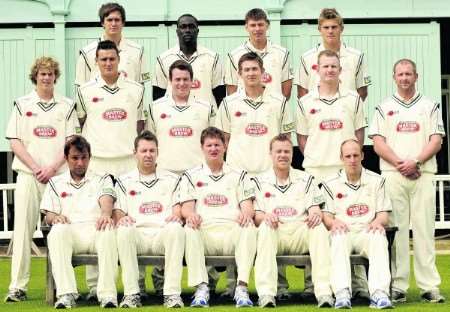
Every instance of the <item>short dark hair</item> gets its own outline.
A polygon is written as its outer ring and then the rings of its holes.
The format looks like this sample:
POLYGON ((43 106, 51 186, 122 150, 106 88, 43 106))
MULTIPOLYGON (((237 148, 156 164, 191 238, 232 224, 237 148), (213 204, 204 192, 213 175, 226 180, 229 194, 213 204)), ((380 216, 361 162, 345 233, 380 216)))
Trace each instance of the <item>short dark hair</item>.
POLYGON ((272 150, 273 143, 277 141, 282 142, 289 142, 293 147, 293 145, 291 138, 291 134, 281 133, 272 138, 270 142, 270 150, 272 150))
POLYGON ((270 22, 265 11, 260 8, 253 8, 246 13, 245 18, 245 23, 246 23, 250 20, 255 20, 253 21, 261 20, 265 20, 269 25, 270 23, 270 22))
POLYGON ((185 61, 181 60, 176 60, 178 61, 173 62, 169 68, 169 80, 172 80, 172 73, 175 68, 184 71, 188 71, 190 75, 191 81, 193 78, 193 70, 191 65, 185 61))
POLYGON ((110 14, 115 11, 117 11, 121 14, 122 22, 124 23, 126 19, 125 9, 120 4, 116 3, 104 3, 99 9, 99 10, 98 14, 100 19, 100 23, 102 24, 104 23, 104 19, 110 14))
POLYGON ((240 71, 242 68, 242 63, 246 61, 256 61, 261 69, 261 71, 264 67, 263 66, 263 61, 260 56, 253 52, 248 52, 250 53, 246 53, 241 56, 238 62, 238 70, 240 71))
POLYGON ((67 158, 69 154, 71 148, 73 147, 78 151, 82 153, 87 152, 90 158, 91 156, 91 148, 89 142, 83 137, 79 135, 72 135, 66 142, 64 146, 64 152, 65 158, 67 158))
POLYGON ((219 129, 211 126, 204 129, 201 134, 200 141, 201 145, 203 145, 207 137, 208 138, 216 138, 221 140, 224 144, 226 143, 225 138, 224 132, 219 129))
POLYGON ((155 142, 155 143, 158 148, 158 140, 156 136, 151 132, 148 130, 144 130, 135 138, 134 143, 134 147, 135 151, 137 150, 139 142, 142 140, 155 142))
POLYGON ((118 57, 119 55, 119 51, 116 44, 113 41, 109 40, 103 40, 105 41, 100 41, 97 46, 96 53, 96 57, 98 57, 98 51, 101 50, 115 50, 117 54, 118 57))
POLYGON ((179 24, 180 20, 184 17, 191 17, 193 20, 194 18, 194 20, 196 24, 197 27, 198 25, 198 21, 196 17, 191 14, 187 13, 182 15, 177 19, 177 27, 179 27, 179 24))

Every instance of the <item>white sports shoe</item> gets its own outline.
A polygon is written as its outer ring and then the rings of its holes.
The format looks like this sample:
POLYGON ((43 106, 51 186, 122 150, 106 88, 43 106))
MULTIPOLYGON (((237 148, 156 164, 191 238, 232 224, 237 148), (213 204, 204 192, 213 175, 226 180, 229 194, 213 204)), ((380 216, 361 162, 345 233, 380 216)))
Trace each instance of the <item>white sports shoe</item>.
POLYGON ((68 309, 72 308, 76 306, 76 300, 78 296, 79 295, 74 293, 71 293, 67 294, 61 295, 55 303, 54 307, 57 309, 68 309))
POLYGON ((180 295, 166 295, 168 296, 164 296, 164 306, 168 308, 180 308, 184 307, 184 304, 180 295))
POLYGON ((239 285, 239 286, 236 287, 235 292, 234 299, 236 303, 236 307, 238 308, 245 307, 249 307, 253 306, 253 302, 250 300, 248 291, 247 287, 239 285))
POLYGON ((135 294, 131 295, 128 295, 124 296, 120 304, 120 307, 123 308, 135 308, 140 307, 142 306, 141 302, 141 298, 139 294, 135 294))
POLYGON ((206 284, 202 283, 203 284, 198 285, 195 293, 193 297, 195 298, 192 301, 190 306, 193 307, 209 307, 209 296, 210 298, 209 290, 208 286, 206 284))

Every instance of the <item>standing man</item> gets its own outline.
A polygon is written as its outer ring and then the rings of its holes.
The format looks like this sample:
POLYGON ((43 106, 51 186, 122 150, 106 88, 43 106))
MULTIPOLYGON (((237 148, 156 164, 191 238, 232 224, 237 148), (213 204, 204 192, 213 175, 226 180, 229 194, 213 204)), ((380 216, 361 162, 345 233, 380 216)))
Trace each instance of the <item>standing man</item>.
POLYGON ((126 18, 125 10, 119 3, 105 3, 100 8, 98 13, 102 27, 104 28, 104 32, 99 39, 89 44, 80 50, 80 54, 77 61, 76 68, 75 84, 77 88, 83 84, 93 79, 98 76, 100 71, 96 58, 97 45, 100 41, 109 40, 114 42, 118 48, 120 59, 119 70, 121 74, 131 80, 142 83, 142 84, 150 80, 150 75, 146 68, 144 55, 144 48, 137 43, 127 39, 122 34, 122 30, 124 26, 126 18))
POLYGON ((55 304, 56 310, 75 307, 75 301, 79 296, 77 289, 74 269, 72 265, 72 254, 85 253, 96 253, 98 257, 99 269, 97 292, 101 308, 112 308, 117 307, 117 293, 115 281, 118 267, 118 259, 114 224, 111 217, 115 194, 112 180, 110 175, 99 176, 88 170, 91 152, 89 143, 82 136, 74 136, 65 144, 64 153, 69 170, 68 171, 50 179, 41 203, 41 211, 46 214, 46 223, 52 225, 48 238, 48 249, 52 265, 52 271, 55 281, 58 300, 55 304))
POLYGON ((379 175, 363 168, 362 164, 363 156, 362 147, 358 141, 351 139, 344 141, 341 145, 341 158, 345 168, 327 179, 322 185, 322 189, 325 196, 327 205, 324 211, 324 222, 331 233, 331 282, 336 298, 335 309, 351 308, 351 277, 350 254, 357 253, 369 259, 369 268, 368 277, 371 308, 384 309, 393 308, 389 297, 390 278, 388 245, 384 228, 388 224, 389 213, 392 209, 390 201, 386 194, 385 185, 385 179, 379 175))
POLYGON ((182 60, 178 60, 170 65, 168 76, 172 92, 167 94, 162 98, 156 101, 150 106, 149 123, 148 127, 150 131, 156 135, 160 144, 159 150, 158 165, 162 168, 173 172, 180 175, 186 170, 201 164, 203 159, 201 149, 198 144, 202 130, 206 128, 214 123, 215 111, 214 106, 207 102, 201 101, 192 96, 191 90, 193 82, 194 73, 190 64, 182 60), (183 157, 179 156, 183 153, 183 157))
POLYGON ((267 37, 267 33, 270 22, 266 14, 262 9, 254 8, 247 12, 245 19, 245 28, 249 35, 249 39, 242 45, 238 47, 228 54, 225 66, 225 75, 224 80, 228 95, 235 93, 238 89, 244 87, 243 82, 240 78, 238 63, 242 55, 251 52, 256 53, 263 61, 263 65, 264 71, 261 77, 261 82, 269 92, 281 94, 289 100, 291 93, 293 75, 290 63, 289 51, 285 48, 270 42, 267 37))
POLYGON ((186 252, 185 256, 188 270, 188 286, 197 288, 190 307, 209 307, 209 299, 208 276, 205 264, 205 255, 235 255, 237 270, 237 284, 234 296, 236 307, 245 307, 252 306, 247 287, 256 252, 256 229, 253 222, 254 213, 253 202, 255 189, 244 171, 234 169, 224 162, 224 155, 226 147, 225 135, 218 128, 210 127, 202 132, 200 141, 204 157, 204 163, 185 172, 180 183, 179 200, 182 205, 182 215, 186 221, 186 252))
POLYGON ((225 98, 220 106, 216 120, 216 126, 224 132, 227 142, 227 163, 232 167, 247 171, 252 177, 265 171, 271 167, 271 159, 269 153, 270 140, 278 134, 294 132, 294 121, 286 98, 265 88, 261 80, 264 73, 263 60, 255 53, 251 52, 242 55, 237 63, 238 73, 245 87, 242 91, 225 98))
POLYGON ((96 51, 96 60, 100 75, 78 88, 78 97, 77 110, 82 128, 82 135, 91 143, 92 149, 91 169, 98 174, 108 173, 117 176, 129 171, 135 167, 135 161, 133 155, 133 138, 136 134, 136 130, 139 134, 144 127, 143 104, 144 87, 140 84, 128 79, 121 74, 118 69, 120 59, 118 49, 114 42, 106 40, 98 43, 96 51))
POLYGON ((198 25, 198 21, 192 14, 183 14, 178 18, 176 32, 178 39, 178 45, 166 51, 158 56, 155 68, 155 73, 153 81, 153 100, 163 97, 166 92, 171 90, 171 85, 169 82, 169 68, 176 60, 183 60, 187 62, 192 66, 194 75, 192 81, 191 91, 192 95, 201 100, 213 104, 216 108, 225 96, 225 86, 223 85, 222 70, 222 66, 217 53, 197 44, 197 40, 199 31, 198 25))
POLYGON ((364 130, 366 123, 360 96, 356 93, 340 87, 339 82, 339 76, 341 69, 339 57, 334 51, 325 50, 319 53, 318 62, 318 74, 320 78, 319 85, 305 96, 299 99, 297 107, 297 138, 300 150, 304 156, 303 166, 306 172, 311 173, 320 183, 326 177, 335 173, 342 168, 342 162, 340 158, 340 144, 347 139, 356 138, 363 146, 364 138, 364 130))
POLYGON ((433 176, 437 170, 436 155, 441 147, 442 138, 445 134, 439 103, 434 102, 416 91, 415 84, 418 78, 415 63, 409 59, 401 59, 394 64, 393 71, 393 77, 397 86, 397 92, 377 106, 375 115, 368 135, 373 139, 375 152, 380 156, 380 166, 383 175, 386 179, 387 189, 392 201, 394 222, 400 228, 394 240, 395 251, 393 262, 392 284, 393 290, 391 299, 395 302, 405 302, 409 283, 409 271, 410 265, 408 256, 409 252, 409 227, 411 223, 413 234, 414 256, 414 275, 423 300, 431 302, 444 302, 444 297, 439 293, 440 278, 435 262, 434 230, 435 218, 435 185, 433 181, 433 176))
POLYGON ((315 294, 319 307, 332 307, 334 302, 330 285, 330 250, 328 233, 322 222, 322 213, 320 207, 324 202, 313 176, 302 171, 291 168, 293 152, 293 146, 289 135, 281 134, 272 139, 270 145, 270 154, 272 159, 273 167, 254 179, 257 185, 255 224, 259 226, 258 233, 257 254, 255 264, 255 283, 259 298, 259 307, 274 307, 277 290, 277 268, 276 255, 309 253, 311 257, 312 269, 312 275, 315 286, 315 294))
POLYGON ((156 167, 158 152, 158 140, 150 131, 145 131, 136 137, 134 145, 137 168, 117 179, 116 188, 118 199, 114 212, 114 218, 118 226, 117 235, 117 243, 122 272, 122 281, 124 285, 124 296, 120 306, 124 308, 133 308, 141 306, 139 281, 139 275, 137 255, 165 255, 164 297, 164 305, 169 308, 178 308, 183 307, 183 302, 180 296, 181 292, 181 282, 185 241, 185 237, 181 215, 181 207, 177 200, 175 192, 179 179, 177 175, 156 167))
POLYGON ((61 171, 64 160, 63 150, 66 139, 75 134, 79 129, 75 112, 75 104, 72 100, 54 93, 54 86, 60 75, 59 65, 55 60, 49 57, 41 57, 34 62, 29 76, 32 82, 37 87, 31 93, 15 100, 13 110, 5 133, 15 157, 11 168, 18 173, 16 182, 14 216, 13 248, 11 264, 11 280, 5 301, 15 302, 25 300, 30 274, 31 249, 32 237, 39 219, 39 205, 45 186, 50 178, 61 171))
POLYGON ((318 21, 318 29, 322 38, 322 43, 304 53, 300 59, 300 65, 293 82, 297 85, 297 96, 299 98, 315 89, 319 83, 320 77, 317 70, 318 66, 318 56, 321 51, 326 50, 334 51, 339 57, 342 68, 339 78, 341 86, 346 89, 356 91, 364 102, 368 93, 368 87, 371 83, 371 79, 367 71, 366 58, 363 52, 347 46, 341 41, 341 35, 344 29, 344 25, 343 20, 339 13, 333 8, 324 8, 321 12, 318 21))
MULTIPOLYGON (((304 156, 303 166, 307 172, 313 175, 319 183, 326 177, 338 172, 342 167, 339 146, 344 140, 355 138, 363 145, 364 141, 364 129, 367 125, 364 115, 361 97, 355 92, 344 88, 339 82, 339 78, 342 71, 339 55, 330 50, 323 50, 318 54, 317 71, 319 78, 319 83, 306 95, 299 99, 297 109, 297 139, 300 150, 304 156)), ((354 294, 364 298, 368 297, 364 269, 357 269, 358 283, 354 288, 354 294)), ((305 295, 312 294, 313 292, 309 277, 308 265, 306 268, 305 295)))

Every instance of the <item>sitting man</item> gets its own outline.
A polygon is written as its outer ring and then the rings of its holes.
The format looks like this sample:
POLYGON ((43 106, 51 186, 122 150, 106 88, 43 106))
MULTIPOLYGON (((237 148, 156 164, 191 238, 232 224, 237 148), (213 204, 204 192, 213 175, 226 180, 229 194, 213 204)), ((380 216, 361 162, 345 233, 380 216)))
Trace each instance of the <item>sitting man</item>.
POLYGON ((208 127, 202 131, 200 142, 205 160, 203 164, 185 172, 181 180, 179 188, 179 200, 182 205, 182 214, 186 221, 186 250, 185 255, 188 271, 188 285, 197 287, 191 307, 207 307, 209 299, 208 276, 205 264, 205 255, 235 255, 237 270, 237 285, 234 298, 236 302, 236 307, 245 307, 254 305, 249 297, 247 287, 256 252, 256 239, 257 233, 253 221, 254 214, 253 203, 255 187, 247 177, 246 172, 233 169, 223 161, 226 147, 224 133, 215 127, 208 127))
POLYGON ((389 267, 388 245, 384 227, 388 224, 389 213, 392 209, 390 199, 386 196, 385 183, 385 178, 362 167, 363 154, 362 147, 359 142, 353 139, 348 139, 341 144, 341 159, 345 168, 327 179, 322 184, 327 203, 324 214, 324 223, 331 232, 331 253, 332 257, 331 274, 331 282, 336 298, 335 308, 351 308, 351 279, 350 256, 352 252, 368 258, 369 262, 368 282, 370 297, 370 307, 380 309, 393 308, 388 296, 391 277, 389 267))
POLYGON ((136 137, 134 144, 134 152, 137 163, 137 168, 119 178, 116 184, 116 189, 118 200, 113 215, 118 226, 117 233, 117 243, 122 272, 122 279, 124 287, 124 297, 119 307, 124 308, 135 308, 141 306, 139 283, 139 273, 137 255, 165 255, 164 305, 169 308, 178 308, 183 307, 183 302, 180 296, 185 238, 181 217, 181 206, 176 202, 175 189, 179 179, 177 175, 156 166, 158 151, 158 142, 156 136, 147 130, 136 137))
POLYGON ((279 134, 272 139, 270 145, 270 153, 273 165, 271 169, 254 178, 257 186, 255 223, 259 226, 258 232, 257 255, 255 265, 255 283, 259 298, 259 306, 264 307, 274 307, 277 290, 277 269, 276 254, 297 254, 310 253, 312 265, 312 278, 315 286, 314 290, 319 307, 332 307, 334 302, 330 284, 330 250, 328 242, 329 236, 327 231, 322 223, 322 214, 320 206, 324 204, 323 198, 313 176, 305 172, 291 168, 293 152, 293 146, 288 134, 279 134))
POLYGON ((75 300, 79 297, 72 262, 72 254, 89 253, 96 253, 98 257, 98 264, 99 272, 97 290, 97 296, 103 308, 117 307, 117 293, 115 279, 117 273, 118 259, 115 233, 111 216, 115 197, 112 179, 109 175, 99 176, 88 170, 91 153, 90 145, 83 137, 76 135, 67 141, 64 147, 64 154, 69 171, 50 179, 44 193, 40 208, 46 215, 46 222, 52 227, 48 236, 48 246, 49 254, 52 265, 52 273, 55 280, 58 300, 55 304, 56 309, 75 307, 75 300))

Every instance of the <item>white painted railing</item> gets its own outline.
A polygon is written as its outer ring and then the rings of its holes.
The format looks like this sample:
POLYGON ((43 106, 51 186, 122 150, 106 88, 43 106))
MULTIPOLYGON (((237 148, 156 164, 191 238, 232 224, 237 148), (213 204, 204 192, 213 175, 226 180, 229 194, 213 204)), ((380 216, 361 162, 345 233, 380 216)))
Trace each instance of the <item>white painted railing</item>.
MULTIPOLYGON (((9 229, 8 222, 9 217, 8 206, 9 199, 8 195, 12 195, 15 188, 15 184, 0 184, 0 189, 2 196, 2 202, 3 222, 3 226, 0 230, 0 239, 11 239, 13 231, 9 229)), ((36 231, 34 233, 33 238, 42 238, 43 235, 40 229, 41 223, 39 218, 39 220, 36 231)))
MULTIPOLYGON (((435 178, 438 195, 437 202, 437 211, 435 227, 437 229, 450 229, 450 175, 436 175, 435 178), (445 193, 447 193, 448 202, 447 203, 447 216, 445 216, 445 193)), ((0 190, 2 194, 3 227, 0 230, 0 239, 11 239, 12 235, 12 229, 9 229, 8 222, 8 215, 9 217, 8 208, 8 194, 12 194, 15 188, 15 184, 0 184, 0 190)), ((43 237, 42 233, 40 229, 40 222, 39 222, 36 230, 33 237, 36 238, 41 238, 43 237)))

